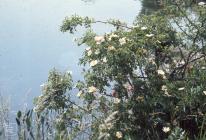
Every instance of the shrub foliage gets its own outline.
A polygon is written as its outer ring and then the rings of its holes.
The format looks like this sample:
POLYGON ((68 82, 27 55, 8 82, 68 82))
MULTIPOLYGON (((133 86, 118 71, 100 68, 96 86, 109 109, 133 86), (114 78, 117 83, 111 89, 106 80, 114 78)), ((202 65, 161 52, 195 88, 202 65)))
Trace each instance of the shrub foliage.
POLYGON ((35 111, 38 116, 42 116, 51 119, 53 124, 52 129, 57 131, 53 133, 56 139, 86 139, 113 140, 117 139, 134 140, 161 140, 166 139, 170 140, 181 139, 204 139, 206 132, 205 116, 206 110, 206 14, 206 5, 203 3, 192 4, 188 1, 178 1, 167 5, 162 9, 149 15, 139 15, 132 26, 118 20, 98 21, 88 17, 81 17, 77 15, 65 18, 60 30, 63 32, 69 32, 73 34, 78 28, 78 26, 84 26, 87 30, 85 34, 80 38, 76 40, 78 45, 87 45, 80 62, 85 67, 83 71, 84 80, 73 83, 70 73, 63 74, 55 70, 51 71, 48 81, 43 87, 42 95, 36 98, 36 104, 35 111), (111 32, 103 34, 97 34, 93 29, 93 24, 108 24, 112 26, 111 32), (75 93, 79 99, 70 99, 72 87, 75 87, 75 93))

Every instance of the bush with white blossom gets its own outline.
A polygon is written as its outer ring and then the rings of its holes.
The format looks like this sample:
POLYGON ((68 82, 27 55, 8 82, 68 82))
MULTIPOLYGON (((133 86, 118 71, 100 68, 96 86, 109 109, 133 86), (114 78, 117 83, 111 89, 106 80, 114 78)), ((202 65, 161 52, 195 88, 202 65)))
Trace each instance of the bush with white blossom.
POLYGON ((81 65, 85 66, 83 72, 84 80, 72 84, 71 77, 66 74, 51 73, 49 80, 43 87, 44 88, 42 96, 36 99, 36 110, 38 115, 45 111, 56 111, 63 122, 58 130, 62 130, 65 137, 73 139, 81 135, 87 135, 88 139, 110 140, 121 139, 129 140, 146 139, 158 140, 169 139, 193 139, 202 138, 206 133, 206 72, 206 8, 204 3, 194 4, 188 8, 188 3, 182 0, 172 4, 150 15, 139 15, 132 26, 118 20, 98 21, 88 17, 81 17, 76 15, 65 18, 60 31, 74 33, 78 26, 84 26, 87 30, 85 34, 77 40, 77 44, 87 46, 80 61, 81 65), (98 23, 109 24, 113 27, 111 32, 103 34, 96 34, 91 25, 98 23), (72 101, 70 97, 72 93, 66 91, 71 89, 71 85, 75 85, 76 95, 79 99, 72 101), (50 79, 56 74, 59 78, 50 79), (73 130, 71 126, 75 126, 73 130))

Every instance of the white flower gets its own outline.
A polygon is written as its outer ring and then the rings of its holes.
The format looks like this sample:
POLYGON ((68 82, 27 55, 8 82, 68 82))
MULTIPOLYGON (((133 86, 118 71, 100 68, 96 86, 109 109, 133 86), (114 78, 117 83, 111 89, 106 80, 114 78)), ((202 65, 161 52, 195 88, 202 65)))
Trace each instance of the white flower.
POLYGON ((158 75, 160 75, 164 78, 162 79, 166 79, 165 72, 162 70, 157 70, 158 75))
POLYGON ((113 124, 112 123, 109 123, 105 124, 100 124, 99 127, 100 131, 106 130, 106 129, 110 130, 113 126, 113 124))
POLYGON ((132 109, 130 109, 129 111, 128 109, 128 114, 132 115, 133 113, 132 109))
POLYGON ((116 133, 116 137, 119 139, 121 139, 123 136, 122 132, 118 131, 116 133))
POLYGON ((118 38, 119 36, 113 33, 109 36, 108 40, 110 41, 114 38, 118 38))
POLYGON ((109 46, 108 49, 110 51, 115 50, 114 46, 109 46))
POLYGON ((170 127, 163 127, 162 131, 163 129, 163 133, 164 131, 166 133, 170 131, 170 127))
POLYGON ((93 86, 92 86, 88 88, 88 92, 91 93, 93 93, 97 91, 97 88, 93 86))
POLYGON ((121 101, 119 98, 114 98, 114 104, 119 104, 121 101))
POLYGON ((173 61, 176 65, 178 67, 184 65, 185 65, 185 61, 183 60, 180 61, 176 62, 178 61, 173 61))
POLYGON ((134 26, 132 27, 134 28, 138 28, 140 26, 136 25, 134 26))
POLYGON ((92 50, 89 50, 87 53, 88 56, 91 56, 92 54, 92 50))
POLYGON ((161 88, 162 91, 167 91, 168 90, 166 85, 163 85, 161 88))
POLYGON ((141 27, 142 32, 143 31, 147 29, 147 27, 141 27))
POLYGON ((205 70, 206 68, 206 67, 205 68, 204 66, 200 68, 203 70, 205 70))
POLYGON ((105 40, 104 36, 95 36, 94 39, 96 43, 96 44, 100 44, 105 41, 105 40))
POLYGON ((183 60, 179 62, 181 63, 179 64, 184 65, 185 63, 185 61, 183 60))
POLYGON ((105 57, 101 60, 105 63, 107 63, 107 58, 105 57))
POLYGON ((156 60, 152 57, 148 59, 149 63, 156 65, 155 61, 156 60))
POLYGON ((67 71, 68 74, 72 75, 72 71, 67 71))
POLYGON ((90 62, 90 66, 92 67, 98 64, 98 61, 96 60, 94 60, 90 62))
POLYGON ((137 96, 136 100, 142 102, 144 101, 144 97, 142 96, 137 96))
POLYGON ((39 106, 38 105, 34 107, 33 110, 34 112, 38 112, 39 106))
POLYGON ((171 96, 168 92, 167 86, 165 85, 164 84, 161 88, 162 91, 164 91, 164 94, 168 96, 171 96))
POLYGON ((170 71, 170 65, 168 64, 164 64, 164 68, 167 73, 171 72, 170 71))
POLYGON ((173 63, 177 65, 177 60, 173 60, 173 63))
POLYGON ((162 70, 157 70, 158 75, 160 75, 164 76, 165 74, 166 73, 162 70))
POLYGON ((107 138, 111 136, 110 135, 109 133, 107 134, 106 135, 107 138))
POLYGON ((46 91, 47 89, 48 84, 44 83, 40 85, 40 87, 42 91, 46 91))
POLYGON ((77 94, 77 97, 81 97, 83 92, 81 91, 80 90, 77 94))
POLYGON ((180 91, 181 91, 185 89, 185 87, 182 87, 177 89, 180 91))
POLYGON ((84 50, 88 51, 92 48, 90 47, 88 47, 84 50))
POLYGON ((45 83, 44 83, 39 86, 42 88, 44 88, 45 87, 45 83))
POLYGON ((126 37, 124 37, 120 39, 119 40, 120 45, 122 45, 126 44, 126 37))
POLYGON ((101 52, 98 50, 96 50, 95 53, 97 55, 101 52))
POLYGON ((39 98, 42 98, 43 96, 44 95, 40 95, 39 98))
POLYGON ((106 125, 104 124, 100 124, 99 126, 99 130, 102 131, 102 130, 106 130, 106 125))
POLYGON ((199 6, 203 6, 206 5, 206 3, 204 2, 199 2, 198 4, 199 6))
POLYGON ((154 34, 146 34, 145 36, 149 38, 154 36, 154 34))
POLYGON ((106 126, 109 131, 113 126, 113 124, 111 123, 107 123, 106 126))
POLYGON ((204 95, 206 95, 206 91, 203 91, 204 95))

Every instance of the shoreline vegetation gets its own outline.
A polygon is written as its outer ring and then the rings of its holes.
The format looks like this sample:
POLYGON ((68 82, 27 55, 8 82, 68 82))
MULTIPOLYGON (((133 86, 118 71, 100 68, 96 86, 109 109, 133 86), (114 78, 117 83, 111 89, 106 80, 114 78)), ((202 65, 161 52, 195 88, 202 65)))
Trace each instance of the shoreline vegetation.
POLYGON ((6 135, 6 129, 5 127, 10 125, 11 122, 9 121, 11 121, 9 116, 11 115, 9 115, 10 109, 10 103, 9 99, 8 99, 4 97, 0 94, 0 139, 7 138, 8 138, 6 135))
MULTIPOLYGON (((79 47, 86 45, 86 47, 78 63, 83 66, 82 73, 85 79, 73 82, 72 71, 61 72, 56 69, 50 71, 46 82, 41 85, 42 90, 42 94, 34 99, 35 108, 25 111, 19 111, 16 116, 17 130, 17 135, 19 140, 47 140, 83 140, 87 139, 96 140, 182 140, 206 140, 206 4, 204 1, 184 0, 173 1, 161 0, 163 7, 148 14, 141 13, 135 20, 132 26, 130 26, 120 20, 113 19, 107 20, 103 19, 98 21, 93 18, 75 15, 65 18, 60 29, 61 32, 75 35, 79 28, 85 28, 86 30, 82 37, 75 40, 79 47), (96 23, 107 24, 114 28, 109 33, 101 34, 97 34, 93 28, 96 23)), ((7 114, 8 105, 5 103, 0 110, 1 115, 0 120, 0 124, 8 119, 7 114)), ((144 0, 143 4, 150 1, 144 0)), ((4 132, 0 130, 0 136, 4 132)), ((2 104, 4 99, 0 98, 2 104)))

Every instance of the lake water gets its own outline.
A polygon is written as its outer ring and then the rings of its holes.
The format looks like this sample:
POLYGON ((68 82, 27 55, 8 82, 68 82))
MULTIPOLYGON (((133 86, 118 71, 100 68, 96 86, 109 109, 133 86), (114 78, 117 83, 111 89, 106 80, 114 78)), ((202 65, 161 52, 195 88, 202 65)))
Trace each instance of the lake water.
MULTIPOLYGON (((31 107, 34 96, 39 96, 41 93, 40 85, 47 80, 48 72, 54 67, 62 71, 70 70, 73 71, 73 78, 77 79, 81 78, 80 72, 81 68, 77 64, 83 50, 83 47, 76 47, 76 44, 72 41, 74 36, 68 34, 64 34, 59 31, 59 28, 64 18, 71 15, 76 14, 83 16, 88 16, 93 17, 99 20, 104 19, 116 18, 131 23, 141 10, 141 2, 132 0, 96 0, 86 3, 80 0, 1 0, 0 5, 0 81, 0 93, 4 96, 10 98, 11 106, 12 110, 16 110, 25 107, 31 107)), ((94 28, 99 32, 105 31, 104 26, 99 25, 94 28)))

